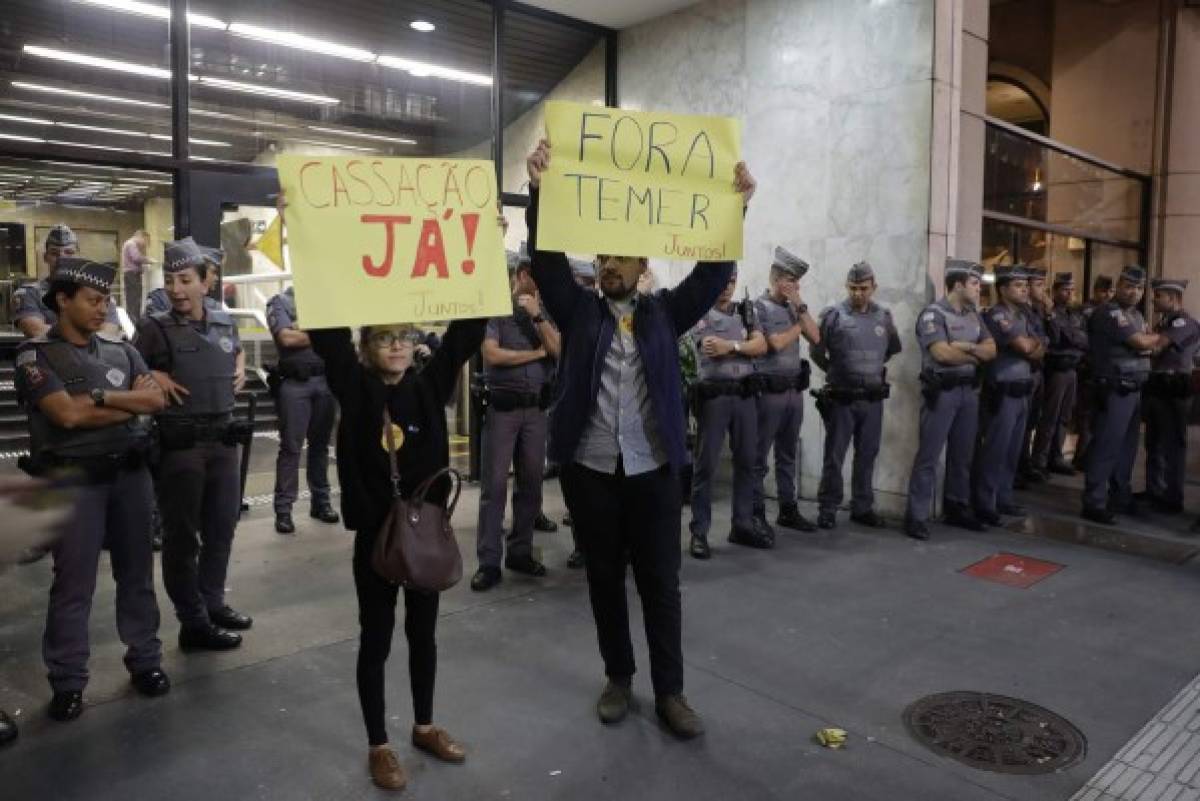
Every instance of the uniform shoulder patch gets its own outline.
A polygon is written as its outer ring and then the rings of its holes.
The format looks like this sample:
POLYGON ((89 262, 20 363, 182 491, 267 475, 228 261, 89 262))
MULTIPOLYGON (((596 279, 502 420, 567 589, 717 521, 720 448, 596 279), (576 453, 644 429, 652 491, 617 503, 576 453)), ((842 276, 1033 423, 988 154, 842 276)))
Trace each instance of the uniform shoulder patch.
POLYGON ((17 355, 15 365, 18 367, 28 364, 36 363, 37 359, 37 353, 35 349, 30 347, 22 349, 17 355))
POLYGON ((1181 328, 1187 326, 1187 320, 1181 317, 1180 317, 1173 320, 1172 326, 1176 328, 1181 328))

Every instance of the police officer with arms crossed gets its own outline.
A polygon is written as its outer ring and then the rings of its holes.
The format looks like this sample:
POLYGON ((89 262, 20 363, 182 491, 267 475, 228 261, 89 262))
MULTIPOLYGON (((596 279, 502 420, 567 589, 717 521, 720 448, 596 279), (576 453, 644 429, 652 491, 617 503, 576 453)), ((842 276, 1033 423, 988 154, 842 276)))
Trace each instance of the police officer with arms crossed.
POLYGON ((769 275, 769 288, 755 302, 756 316, 763 329, 769 352, 759 360, 761 391, 757 401, 758 429, 754 486, 754 515, 766 529, 765 504, 765 486, 768 454, 774 449, 776 492, 779 508, 777 525, 802 531, 816 531, 816 525, 802 516, 798 510, 795 470, 803 410, 804 393, 809 384, 810 372, 808 361, 801 357, 800 337, 806 339, 811 345, 819 341, 819 330, 799 292, 799 281, 809 269, 808 264, 781 247, 777 247, 769 275))
POLYGON ((161 411, 166 399, 138 353, 129 345, 99 332, 106 316, 115 269, 81 259, 61 258, 43 301, 58 317, 46 334, 23 343, 16 358, 16 387, 29 415, 33 472, 43 476, 67 469, 79 477, 75 507, 66 533, 53 545, 54 573, 42 652, 54 694, 48 714, 58 721, 74 720, 83 712, 82 692, 88 681, 88 625, 102 546, 109 548, 116 585, 117 632, 126 647, 125 664, 139 693, 158 697, 170 691, 170 681, 160 667, 159 613, 154 592, 150 525, 152 490, 146 460, 150 434, 141 416, 161 411))
POLYGON ((1075 286, 1073 273, 1060 272, 1055 275, 1053 286, 1053 305, 1046 322, 1048 344, 1045 365, 1042 403, 1034 408, 1039 417, 1032 453, 1032 465, 1035 470, 1063 475, 1074 475, 1076 471, 1065 460, 1062 449, 1067 429, 1075 407, 1079 367, 1088 348, 1086 321, 1081 310, 1072 304, 1075 286))
POLYGON ((712 555, 707 536, 711 521, 712 486, 728 432, 733 458, 732 528, 728 536, 729 543, 767 549, 774 545, 774 534, 764 521, 755 518, 753 511, 757 421, 753 359, 766 354, 767 346, 762 331, 753 321, 748 322, 733 299, 737 278, 736 268, 713 307, 695 324, 690 333, 698 354, 698 383, 695 389, 698 412, 698 426, 691 501, 690 554, 697 559, 708 559, 712 555))
MULTIPOLYGON (((1071 465, 1077 470, 1085 469, 1087 451, 1091 438, 1093 411, 1092 371, 1089 357, 1090 344, 1077 375, 1076 431, 1077 439, 1071 465)), ((1091 319, 1096 309, 1108 303, 1113 297, 1112 278, 1102 275, 1094 278, 1092 296, 1081 308, 1085 334, 1090 330, 1091 319)))
POLYGON ((811 349, 813 359, 826 374, 826 384, 818 394, 818 406, 826 425, 823 471, 818 491, 819 511, 817 525, 824 530, 836 528, 836 510, 843 498, 842 470, 847 450, 853 439, 855 452, 852 475, 852 521, 871 527, 884 527, 884 521, 874 512, 873 472, 882 434, 882 402, 889 394, 885 363, 901 351, 901 343, 889 310, 872 301, 877 286, 872 266, 861 261, 848 271, 846 286, 849 299, 836 306, 828 307, 820 314, 820 339, 811 349))
POLYGON ((298 471, 301 452, 307 438, 308 450, 306 478, 310 493, 310 517, 329 524, 337 524, 341 519, 331 506, 331 492, 328 477, 328 452, 337 414, 337 404, 326 382, 324 361, 313 350, 307 334, 298 328, 293 286, 274 296, 267 303, 267 321, 279 354, 278 366, 279 382, 276 403, 280 420, 280 445, 276 463, 276 478, 274 492, 275 530, 282 535, 296 532, 291 510, 298 493, 298 471))
POLYGON ((981 288, 982 266, 972 261, 948 259, 945 270, 946 296, 923 310, 916 324, 917 340, 922 349, 922 396, 919 443, 910 477, 904 530, 909 537, 924 540, 930 537, 927 524, 932 504, 937 460, 946 448, 943 523, 974 531, 983 531, 985 527, 971 510, 970 475, 979 418, 980 367, 996 357, 995 342, 977 310, 981 288))
POLYGON ((1138 266, 1128 266, 1122 272, 1117 282, 1113 300, 1094 311, 1089 328, 1090 359, 1093 371, 1094 409, 1093 439, 1088 453, 1082 515, 1085 519, 1106 524, 1114 523, 1116 512, 1138 514, 1131 490, 1132 473, 1137 451, 1142 391, 1151 370, 1151 354, 1169 344, 1167 337, 1149 331, 1138 306, 1143 294, 1146 273, 1138 266))
POLYGON ((1183 309, 1183 295, 1189 281, 1178 279, 1158 279, 1151 282, 1155 310, 1160 315, 1154 331, 1167 341, 1158 343, 1149 378, 1143 392, 1146 460, 1146 486, 1144 498, 1162 513, 1175 514, 1183 511, 1183 490, 1186 471, 1187 425, 1192 396, 1191 377, 1196 354, 1200 348, 1200 323, 1183 309))
MULTIPOLYGON (((1039 411, 1044 407, 1044 363, 1040 360, 1031 370, 1033 385, 1025 427, 1015 487, 1022 490, 1029 485, 1043 482, 1047 479, 1045 473, 1035 467, 1032 457, 1032 443, 1039 417, 1039 411)), ((1049 318, 1052 312, 1052 305, 1045 291, 1047 269, 1027 266, 1025 270, 1028 277, 1029 298, 1024 307, 1034 336, 1042 343, 1044 353, 1048 350, 1050 342, 1048 330, 1049 318)))
MULTIPOLYGON (((21 287, 14 292, 11 300, 13 323, 26 338, 43 336, 58 320, 58 315, 45 301, 60 258, 77 256, 78 250, 78 240, 75 234, 67 225, 58 224, 50 229, 44 244, 43 263, 46 268, 46 276, 34 283, 21 287)), ((100 331, 111 336, 119 336, 120 330, 115 308, 110 299, 105 312, 105 319, 100 331)))
POLYGON ((244 358, 234 321, 228 313, 208 308, 204 302, 206 272, 216 267, 214 252, 189 240, 167 244, 163 270, 172 310, 142 319, 135 343, 169 397, 168 407, 157 416, 162 451, 157 492, 164 527, 163 578, 181 624, 180 648, 224 650, 240 646, 241 636, 228 629, 244 630, 251 627, 252 619, 229 608, 224 599, 226 573, 239 511, 240 485, 238 444, 244 444, 249 433, 232 420, 235 393, 245 383, 244 358))
POLYGON ((977 518, 987 525, 1001 525, 1001 515, 1023 516, 1026 511, 1013 501, 1013 486, 1025 440, 1030 398, 1034 387, 1033 370, 1044 354, 1044 348, 1029 317, 1027 273, 1021 264, 995 268, 998 302, 982 315, 995 343, 997 354, 986 371, 984 412, 981 416, 982 440, 977 449, 975 468, 974 507, 977 518))
POLYGON ((481 349, 488 386, 488 410, 483 426, 481 493, 477 531, 478 569, 471 581, 472 590, 486 591, 501 581, 500 563, 504 550, 503 526, 506 503, 509 466, 515 464, 512 529, 507 540, 508 554, 503 563, 509 570, 536 577, 546 576, 546 567, 531 555, 534 522, 540 513, 547 438, 547 414, 552 388, 554 362, 560 350, 560 335, 544 310, 531 274, 527 245, 523 245, 520 255, 514 254, 510 261, 514 314, 489 320, 481 349))

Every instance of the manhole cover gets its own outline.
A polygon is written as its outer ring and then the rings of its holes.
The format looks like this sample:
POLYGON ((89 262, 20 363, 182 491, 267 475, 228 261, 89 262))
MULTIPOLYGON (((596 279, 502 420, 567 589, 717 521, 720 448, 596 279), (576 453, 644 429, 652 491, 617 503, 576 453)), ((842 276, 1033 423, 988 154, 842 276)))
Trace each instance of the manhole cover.
POLYGON ((1012 774, 1039 774, 1059 771, 1076 763, 1086 755, 1086 739, 1076 727, 1060 716, 1030 702, 1004 696, 962 691, 937 694, 920 699, 909 706, 904 713, 905 726, 917 740, 932 751, 978 769, 1012 774))

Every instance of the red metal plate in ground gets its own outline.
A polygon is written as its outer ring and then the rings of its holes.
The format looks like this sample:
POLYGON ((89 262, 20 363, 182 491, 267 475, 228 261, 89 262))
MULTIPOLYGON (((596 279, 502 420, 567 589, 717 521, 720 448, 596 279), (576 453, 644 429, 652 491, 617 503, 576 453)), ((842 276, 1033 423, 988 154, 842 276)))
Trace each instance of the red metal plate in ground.
POLYGON ((964 568, 960 572, 974 577, 1023 589, 1028 588, 1063 569, 1065 565, 1014 554, 999 553, 964 568))

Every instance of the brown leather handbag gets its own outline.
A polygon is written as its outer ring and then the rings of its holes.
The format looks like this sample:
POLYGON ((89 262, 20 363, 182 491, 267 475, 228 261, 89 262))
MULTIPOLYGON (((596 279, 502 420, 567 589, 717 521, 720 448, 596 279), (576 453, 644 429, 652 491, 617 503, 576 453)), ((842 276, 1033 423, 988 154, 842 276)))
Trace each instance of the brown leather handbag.
POLYGON ((461 554, 451 524, 451 519, 461 491, 461 475, 451 468, 443 468, 422 482, 407 501, 402 497, 391 414, 384 408, 384 425, 390 463, 393 492, 391 508, 377 536, 372 554, 372 567, 383 579, 410 589, 427 592, 439 592, 449 589, 461 580, 463 570, 461 554), (444 476, 448 476, 454 486, 448 504, 427 503, 425 499, 432 484, 444 476))

